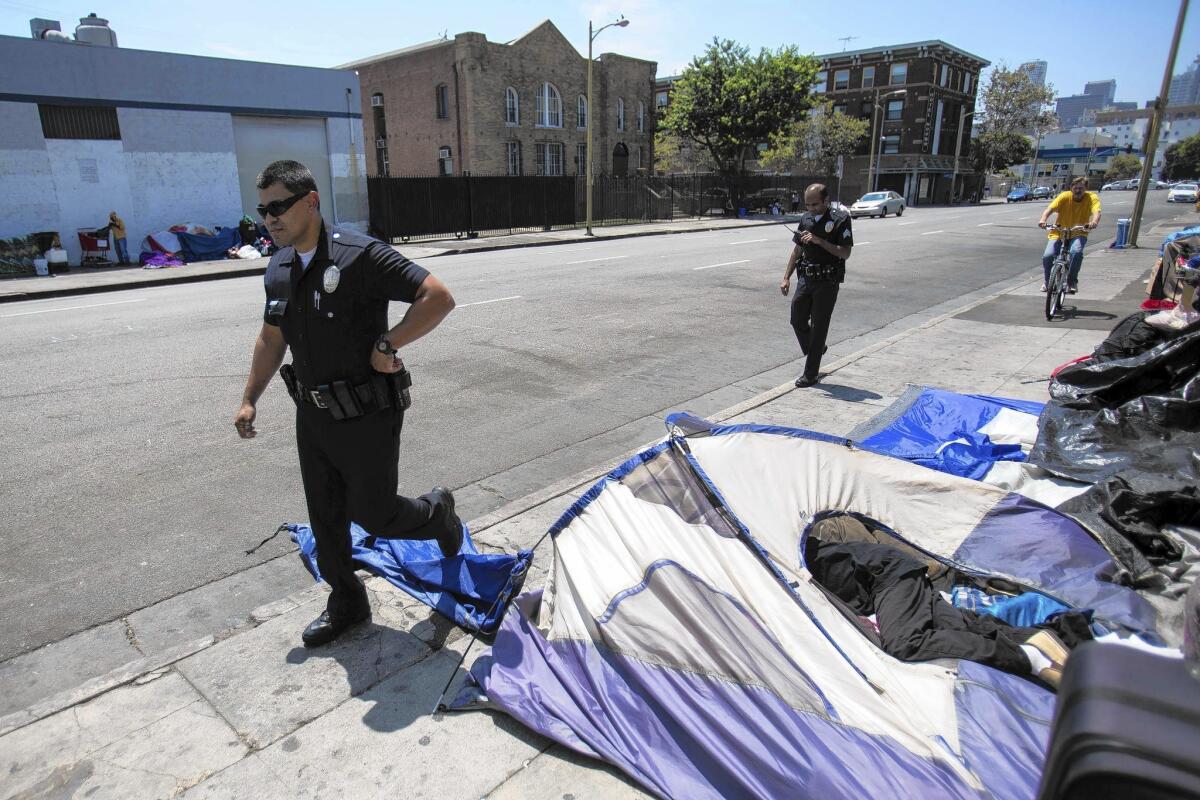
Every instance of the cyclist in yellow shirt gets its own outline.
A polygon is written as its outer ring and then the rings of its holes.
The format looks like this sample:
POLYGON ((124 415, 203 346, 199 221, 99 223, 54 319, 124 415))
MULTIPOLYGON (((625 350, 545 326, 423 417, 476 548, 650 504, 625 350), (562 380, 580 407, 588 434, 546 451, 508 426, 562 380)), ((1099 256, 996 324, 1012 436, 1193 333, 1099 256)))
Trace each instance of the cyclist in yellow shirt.
MULTIPOLYGON (((1070 183, 1070 190, 1061 193, 1047 206, 1038 223, 1039 227, 1045 228, 1052 213, 1057 213, 1057 225, 1068 228, 1078 225, 1086 225, 1088 229, 1096 229, 1101 219, 1101 204, 1098 194, 1087 190, 1087 182, 1085 177, 1073 177, 1070 183)), ((1087 240, 1087 236, 1077 236, 1070 241, 1068 283, 1068 292, 1074 294, 1077 290, 1084 249, 1087 240)), ((1062 245, 1060 234, 1056 231, 1051 231, 1048 236, 1048 242, 1042 258, 1044 277, 1042 291, 1046 292, 1051 266, 1062 245)))

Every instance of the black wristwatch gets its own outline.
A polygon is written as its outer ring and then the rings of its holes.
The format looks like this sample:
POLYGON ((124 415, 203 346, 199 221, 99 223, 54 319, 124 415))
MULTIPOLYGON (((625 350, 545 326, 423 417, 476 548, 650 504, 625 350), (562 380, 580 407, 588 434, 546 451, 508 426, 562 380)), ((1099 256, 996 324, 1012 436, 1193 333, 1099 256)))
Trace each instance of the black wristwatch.
POLYGON ((379 338, 376 341, 374 346, 377 351, 386 355, 395 355, 398 351, 398 349, 392 346, 385 334, 381 334, 379 338))

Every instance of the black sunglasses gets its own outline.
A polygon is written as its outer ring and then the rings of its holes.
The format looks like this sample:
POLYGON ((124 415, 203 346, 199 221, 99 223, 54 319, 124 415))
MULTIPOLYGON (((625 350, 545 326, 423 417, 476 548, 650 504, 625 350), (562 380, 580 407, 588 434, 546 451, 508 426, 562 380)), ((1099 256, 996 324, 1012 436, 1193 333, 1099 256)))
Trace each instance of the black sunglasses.
POLYGON ((301 199, 309 195, 312 190, 308 190, 285 199, 272 201, 264 205, 262 203, 255 208, 257 212, 264 220, 268 214, 274 217, 279 218, 301 199))

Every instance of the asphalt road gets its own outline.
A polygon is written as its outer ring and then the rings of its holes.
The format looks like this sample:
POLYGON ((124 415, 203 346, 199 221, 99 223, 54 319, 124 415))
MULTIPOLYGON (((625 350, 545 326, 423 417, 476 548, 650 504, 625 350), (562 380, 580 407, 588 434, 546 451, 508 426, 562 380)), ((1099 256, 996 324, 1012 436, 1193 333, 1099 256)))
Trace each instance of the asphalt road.
MULTIPOLYGON (((239 441, 232 424, 262 313, 262 279, 246 278, 9 304, 0 307, 4 345, 0 405, 6 425, 0 468, 4 520, 0 535, 6 557, 0 565, 0 661, 278 556, 292 547, 283 536, 250 558, 243 553, 282 522, 305 520, 288 398, 277 380, 259 406, 259 438, 239 441)), ((790 247, 790 233, 779 225, 747 230, 662 236, 441 257, 425 263, 453 289, 459 307, 439 329, 404 353, 416 382, 401 455, 402 492, 418 494, 438 483, 461 488, 460 511, 469 519, 662 434, 659 415, 678 408, 711 413, 778 382, 777 371, 800 355, 787 321, 789 301, 777 289, 790 247)), ((902 218, 856 220, 856 245, 834 317, 831 346, 977 288, 1037 270, 1045 236, 1034 227, 1042 203, 908 210, 902 218)), ((1112 240, 1116 218, 1132 211, 1132 193, 1105 195, 1106 217, 1092 243, 1112 240)), ((1168 205, 1152 193, 1142 229, 1192 209, 1168 205)))

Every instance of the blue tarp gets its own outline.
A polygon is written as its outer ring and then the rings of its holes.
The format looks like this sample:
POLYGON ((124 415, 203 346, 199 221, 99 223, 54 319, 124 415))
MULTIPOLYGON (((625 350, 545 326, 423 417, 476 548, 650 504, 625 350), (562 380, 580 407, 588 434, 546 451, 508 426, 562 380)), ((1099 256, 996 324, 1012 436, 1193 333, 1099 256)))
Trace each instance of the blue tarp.
MULTIPOLYGON (((1026 456, 1018 444, 996 444, 979 431, 1004 408, 1038 417, 1043 407, 1043 403, 979 395, 965 395, 926 387, 918 392, 904 411, 890 417, 890 424, 861 439, 859 443, 865 449, 903 459, 951 474, 978 480, 982 478, 996 461, 1026 461, 1026 456)), ((899 400, 897 406, 904 408, 899 400)))
MULTIPOLYGON (((371 538, 358 524, 351 524, 352 557, 358 565, 383 578, 466 629, 488 634, 496 630, 510 599, 520 591, 533 557, 532 550, 521 550, 516 556, 505 554, 482 554, 478 552, 465 525, 463 545, 459 555, 451 559, 444 559, 437 543, 432 540, 385 540, 371 538)), ((317 580, 321 580, 316 560, 316 542, 309 525, 287 524, 291 538, 299 547, 302 561, 317 580)))
POLYGON ((213 236, 207 236, 180 232, 176 234, 181 246, 181 253, 187 262, 218 260, 226 259, 229 248, 241 245, 240 235, 236 226, 221 229, 213 236))

